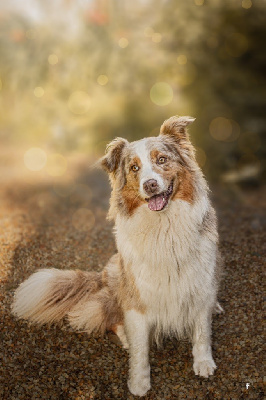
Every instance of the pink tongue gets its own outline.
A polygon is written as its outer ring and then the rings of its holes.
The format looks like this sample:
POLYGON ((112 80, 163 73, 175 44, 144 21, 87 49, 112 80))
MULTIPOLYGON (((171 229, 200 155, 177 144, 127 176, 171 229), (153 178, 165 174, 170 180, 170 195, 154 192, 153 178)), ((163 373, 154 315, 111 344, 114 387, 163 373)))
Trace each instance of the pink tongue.
POLYGON ((153 211, 159 211, 163 209, 167 201, 166 200, 163 196, 164 195, 156 195, 158 196, 154 196, 149 200, 148 205, 149 209, 153 211))

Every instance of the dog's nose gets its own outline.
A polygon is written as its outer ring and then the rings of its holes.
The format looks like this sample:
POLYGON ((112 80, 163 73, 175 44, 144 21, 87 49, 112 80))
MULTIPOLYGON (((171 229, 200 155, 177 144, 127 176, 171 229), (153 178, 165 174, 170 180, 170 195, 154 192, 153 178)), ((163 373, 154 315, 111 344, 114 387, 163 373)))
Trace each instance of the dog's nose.
POLYGON ((154 179, 150 179, 145 182, 144 181, 143 187, 146 193, 149 195, 155 194, 155 192, 156 192, 158 188, 158 184, 156 180, 154 179))

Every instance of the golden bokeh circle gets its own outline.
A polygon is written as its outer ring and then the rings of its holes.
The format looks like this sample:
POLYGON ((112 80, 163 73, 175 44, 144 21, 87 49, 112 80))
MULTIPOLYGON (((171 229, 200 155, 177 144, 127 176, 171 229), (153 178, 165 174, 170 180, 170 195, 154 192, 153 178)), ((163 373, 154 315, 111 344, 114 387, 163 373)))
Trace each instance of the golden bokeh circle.
POLYGON ((220 141, 225 141, 231 136, 233 129, 231 121, 229 119, 222 117, 217 117, 212 120, 209 126, 209 130, 212 137, 217 140, 220 141))
POLYGON ((48 61, 50 65, 55 65, 57 64, 59 60, 58 61, 58 56, 55 54, 50 54, 48 57, 48 61))
POLYGON ((187 63, 187 59, 186 55, 182 54, 180 54, 177 58, 177 60, 178 64, 183 65, 185 65, 187 63))
POLYGON ((150 98, 153 103, 160 106, 166 106, 166 105, 170 104, 173 99, 173 90, 172 88, 168 83, 164 82, 156 82, 152 87, 150 91, 150 98))
POLYGON ((74 91, 70 96, 68 102, 68 107, 71 112, 75 114, 83 114, 87 113, 91 106, 91 99, 89 95, 86 92, 82 91, 74 91))
POLYGON ((36 87, 35 86, 33 93, 34 91, 34 95, 38 98, 42 97, 44 94, 44 89, 40 86, 36 87))
POLYGON ((118 42, 119 47, 124 48, 126 48, 128 46, 129 42, 127 38, 122 37, 122 38, 119 39, 118 42))
POLYGON ((105 75, 99 75, 97 79, 97 83, 102 86, 106 85, 107 84, 109 80, 107 76, 105 75))
POLYGON ((31 171, 40 171, 46 164, 47 160, 47 156, 45 152, 45 151, 40 148, 36 147, 33 147, 29 149, 24 153, 24 163, 27 168, 31 171))

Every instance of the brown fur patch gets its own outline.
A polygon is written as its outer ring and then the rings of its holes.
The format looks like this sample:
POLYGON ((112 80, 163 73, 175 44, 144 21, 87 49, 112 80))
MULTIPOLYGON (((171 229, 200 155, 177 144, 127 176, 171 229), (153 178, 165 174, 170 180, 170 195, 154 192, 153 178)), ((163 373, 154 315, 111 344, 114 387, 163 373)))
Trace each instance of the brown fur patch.
POLYGON ((138 288, 136 287, 135 280, 134 276, 131 270, 131 266, 125 265, 123 261, 120 255, 120 270, 121 276, 119 290, 118 294, 119 302, 122 306, 123 310, 127 310, 134 309, 143 314, 146 310, 146 308, 141 301, 140 294, 138 288))
POLYGON ((172 200, 174 200, 178 199, 186 201, 191 204, 193 203, 194 197, 194 185, 192 173, 187 170, 186 168, 182 168, 182 170, 180 173, 178 181, 178 186, 174 195, 173 196, 172 200))
POLYGON ((123 210, 126 214, 131 215, 133 214, 136 208, 145 203, 145 201, 140 197, 139 192, 139 175, 138 171, 136 172, 132 171, 131 167, 136 164, 141 169, 141 162, 139 157, 134 157, 131 161, 129 165, 129 171, 126 176, 126 183, 122 189, 120 196, 120 200, 118 203, 123 210))

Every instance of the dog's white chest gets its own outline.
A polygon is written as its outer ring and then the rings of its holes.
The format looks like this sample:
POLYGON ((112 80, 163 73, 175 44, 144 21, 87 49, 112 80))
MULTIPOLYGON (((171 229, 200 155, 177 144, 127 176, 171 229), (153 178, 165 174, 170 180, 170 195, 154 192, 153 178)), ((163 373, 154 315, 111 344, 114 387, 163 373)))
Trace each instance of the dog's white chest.
POLYGON ((130 265, 141 300, 146 307, 147 313, 152 324, 159 326, 165 331, 181 332, 184 327, 184 315, 187 315, 192 293, 196 291, 195 284, 200 281, 196 277, 198 269, 193 267, 199 263, 197 250, 199 237, 190 219, 175 219, 175 213, 170 220, 165 213, 163 218, 156 218, 144 219, 141 215, 132 220, 124 221, 118 221, 116 234, 118 249, 126 263, 130 265))

